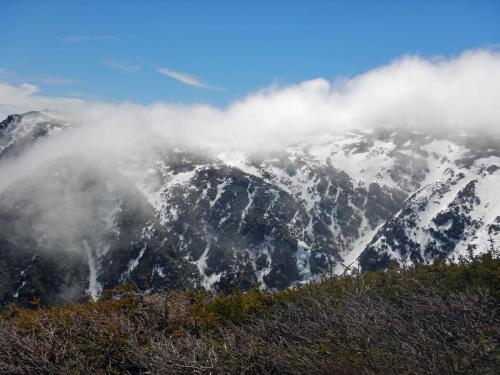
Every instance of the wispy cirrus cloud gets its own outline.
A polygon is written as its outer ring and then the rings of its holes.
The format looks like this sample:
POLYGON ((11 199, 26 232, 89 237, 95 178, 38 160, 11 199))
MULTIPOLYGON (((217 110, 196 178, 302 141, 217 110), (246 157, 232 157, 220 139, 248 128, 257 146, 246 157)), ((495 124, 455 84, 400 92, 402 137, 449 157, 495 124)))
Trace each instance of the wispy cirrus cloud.
POLYGON ((105 59, 102 63, 107 66, 113 69, 120 70, 131 73, 136 72, 142 69, 140 65, 122 61, 117 61, 109 59, 105 59))
POLYGON ((176 80, 187 85, 203 89, 220 90, 221 88, 209 85, 197 77, 191 74, 175 71, 164 67, 156 69, 159 73, 168 77, 176 80))
POLYGON ((45 77, 37 77, 36 80, 42 83, 49 85, 65 85, 78 83, 78 81, 72 79, 68 79, 56 77, 47 76, 45 77))
POLYGON ((108 41, 120 39, 116 36, 112 35, 71 35, 69 36, 62 36, 57 38, 59 41, 67 43, 78 43, 82 42, 101 41, 108 41))

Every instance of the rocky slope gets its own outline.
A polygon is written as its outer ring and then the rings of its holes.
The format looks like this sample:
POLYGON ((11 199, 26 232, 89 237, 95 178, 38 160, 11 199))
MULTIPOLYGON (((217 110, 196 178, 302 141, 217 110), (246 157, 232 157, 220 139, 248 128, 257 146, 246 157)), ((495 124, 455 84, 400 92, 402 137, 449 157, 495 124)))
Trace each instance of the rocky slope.
MULTIPOLYGON (((26 303, 36 296, 46 303, 73 301, 88 296, 96 298, 102 289, 129 282, 144 290, 201 286, 216 290, 229 290, 235 286, 245 289, 257 284, 269 289, 282 289, 329 272, 343 272, 350 264, 358 264, 365 269, 385 267, 391 259, 401 262, 431 262, 437 257, 452 260, 468 252, 482 252, 498 243, 500 230, 500 202, 499 198, 500 138, 464 135, 424 134, 410 130, 381 128, 374 131, 347 132, 335 135, 312 136, 274 152, 248 153, 230 148, 223 152, 206 149, 159 147, 153 153, 127 152, 112 166, 76 154, 45 161, 37 171, 28 173, 0 192, 0 301, 26 303)), ((39 144, 65 133, 71 126, 52 112, 31 112, 27 114, 9 116, 0 126, 0 160, 6 163, 39 144)))

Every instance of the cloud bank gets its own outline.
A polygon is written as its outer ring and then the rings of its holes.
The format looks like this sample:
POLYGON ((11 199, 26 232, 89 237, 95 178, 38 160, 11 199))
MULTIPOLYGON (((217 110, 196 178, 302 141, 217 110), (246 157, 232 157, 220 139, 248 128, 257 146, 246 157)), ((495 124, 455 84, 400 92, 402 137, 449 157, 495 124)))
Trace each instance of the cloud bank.
MULTIPOLYGON (((276 149, 309 136, 361 128, 367 129, 378 126, 396 126, 414 129, 440 129, 452 132, 462 129, 471 132, 500 131, 500 52, 481 50, 466 52, 455 58, 426 59, 416 56, 404 56, 386 65, 357 76, 331 82, 320 78, 286 86, 274 85, 263 89, 221 108, 203 104, 177 105, 161 102, 145 105, 127 102, 117 104, 94 100, 44 96, 36 85, 26 83, 16 86, 0 83, 0 114, 22 113, 33 110, 55 109, 73 125, 41 141, 16 158, 0 160, 0 193, 23 178, 36 175, 36 171, 44 171, 54 160, 71 161, 71 172, 90 165, 97 171, 105 171, 111 181, 119 181, 123 174, 148 185, 152 192, 155 186, 160 186, 148 172, 159 160, 163 160, 169 146, 182 147, 209 148, 216 152, 224 152, 231 148, 246 151, 258 151, 276 149)), ((79 223, 71 214, 81 212, 82 187, 76 184, 68 194, 64 215, 49 208, 48 217, 57 217, 52 226, 65 228, 72 223, 79 223)), ((38 184, 31 179, 26 184, 38 184)), ((56 169, 54 179, 60 174, 56 169)))
MULTIPOLYGON (((340 131, 353 128, 368 128, 376 126, 398 126, 419 129, 463 129, 467 131, 500 131, 500 53, 492 50, 466 51, 458 57, 426 59, 418 56, 403 56, 386 65, 356 76, 331 82, 320 78, 286 86, 274 85, 253 93, 222 108, 201 104, 177 105, 161 102, 143 105, 128 102, 119 104, 70 98, 43 97, 36 86, 27 83, 19 86, 0 84, 0 115, 48 108, 63 111, 67 117, 86 125, 89 130, 88 138, 94 141, 105 128, 110 141, 102 142, 105 149, 107 142, 114 143, 128 133, 132 138, 126 142, 131 143, 149 133, 173 143, 218 147, 280 147, 286 142, 294 141, 309 134, 340 131)), ((191 76, 165 70, 171 75, 196 85, 201 83, 191 76)))

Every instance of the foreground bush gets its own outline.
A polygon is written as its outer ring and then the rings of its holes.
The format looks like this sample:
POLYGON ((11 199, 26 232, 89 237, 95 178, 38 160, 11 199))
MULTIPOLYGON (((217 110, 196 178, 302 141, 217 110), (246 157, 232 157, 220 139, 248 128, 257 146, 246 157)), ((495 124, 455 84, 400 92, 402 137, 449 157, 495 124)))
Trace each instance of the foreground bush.
POLYGON ((329 278, 288 291, 268 293, 255 290, 245 293, 237 291, 228 296, 216 295, 200 290, 147 295, 124 291, 109 292, 103 301, 33 310, 10 306, 0 313, 0 374, 9 374, 318 374, 497 374, 500 368, 498 297, 499 299, 500 261, 488 254, 453 266, 440 263, 430 266, 418 266, 410 270, 392 269, 388 271, 329 278))

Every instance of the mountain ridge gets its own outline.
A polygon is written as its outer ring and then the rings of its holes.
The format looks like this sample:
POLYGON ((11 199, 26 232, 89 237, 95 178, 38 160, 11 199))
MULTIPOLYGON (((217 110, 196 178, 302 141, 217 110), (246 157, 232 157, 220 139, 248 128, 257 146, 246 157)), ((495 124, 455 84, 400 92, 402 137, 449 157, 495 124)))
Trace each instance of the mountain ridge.
MULTIPOLYGON (((452 259, 469 251, 480 253, 499 239, 500 204, 493 194, 499 186, 500 142, 498 137, 432 134, 405 129, 381 128, 310 137, 301 143, 261 153, 228 148, 224 151, 154 145, 154 152, 145 153, 130 149, 118 155, 116 163, 108 165, 86 155, 44 161, 41 173, 29 172, 14 190, 12 185, 0 192, 0 254, 0 269, 7 270, 0 285, 0 302, 26 302, 43 293, 48 304, 77 300, 86 296, 97 298, 100 291, 129 281, 144 291, 174 288, 202 287, 215 290, 247 289, 257 284, 266 289, 283 289, 318 277, 327 272, 343 272, 347 267, 358 265, 364 269, 384 268, 390 262, 432 262, 435 258, 452 259), (47 277, 54 262, 53 254, 63 254, 75 268, 61 269, 62 275, 54 281, 47 277), (412 240, 407 233, 412 230, 419 233, 413 237, 431 236, 434 242, 424 244, 435 252, 420 249, 420 240, 412 240), (62 184, 52 177, 65 170, 67 181, 62 184), (48 260, 42 265, 33 266, 33 256, 48 260), (23 209, 21 203, 41 213, 38 217, 23 209), (422 204, 441 195, 446 196, 436 204, 422 204), (75 220, 73 212, 87 212, 87 216, 75 220), (99 223, 85 232, 81 230, 90 222, 99 223), (425 228, 413 225, 428 217, 425 228), (455 235, 459 227, 467 236, 459 238, 455 235), (39 239, 53 236, 50 246, 39 239), (481 221, 479 210, 489 216, 481 221), (67 197, 66 206, 59 201, 62 196, 67 197), (44 186, 45 194, 38 192, 38 186, 44 186), (35 228, 43 228, 35 234, 29 233, 35 228), (468 204, 467 213, 461 207, 468 204)), ((23 115, 9 116, 0 127, 0 161, 12 161, 41 144, 64 136, 73 125, 54 112, 30 112, 23 115)))

